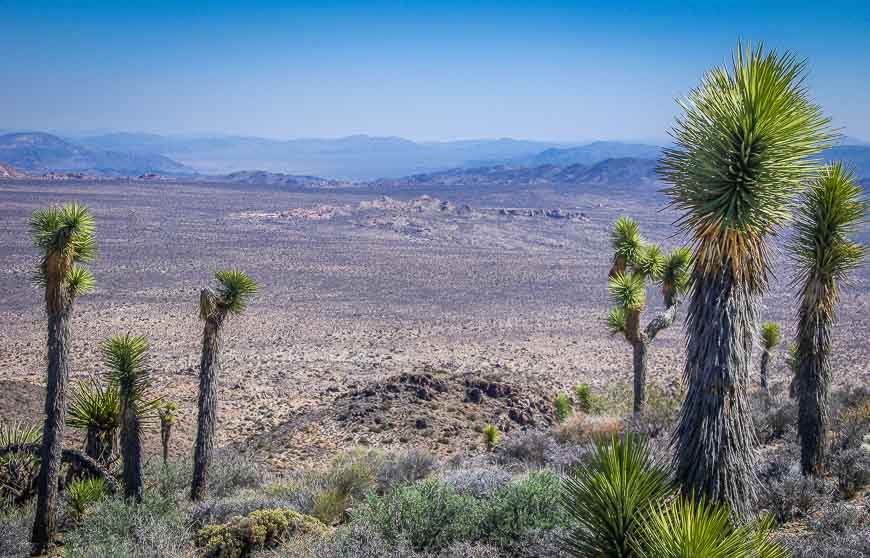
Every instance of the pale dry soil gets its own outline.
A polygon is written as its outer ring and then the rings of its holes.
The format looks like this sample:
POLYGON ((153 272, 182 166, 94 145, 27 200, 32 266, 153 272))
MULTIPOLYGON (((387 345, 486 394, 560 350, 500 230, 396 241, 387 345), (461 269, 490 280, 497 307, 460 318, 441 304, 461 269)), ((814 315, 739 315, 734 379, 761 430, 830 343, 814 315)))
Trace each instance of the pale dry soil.
MULTIPOLYGON (((493 375, 529 390, 535 397, 589 382, 600 392, 630 381, 631 351, 625 342, 606 333, 603 320, 607 310, 608 227, 620 213, 636 217, 649 237, 671 247, 676 241, 672 212, 662 210, 665 200, 656 194, 602 193, 595 187, 513 191, 389 192, 394 198, 409 199, 425 193, 482 209, 482 214, 463 219, 420 215, 428 233, 363 226, 353 219, 307 221, 259 218, 255 216, 322 204, 355 205, 383 194, 365 190, 296 192, 262 187, 160 184, 2 183, 0 190, 0 419, 40 420, 43 402, 45 323, 40 293, 28 280, 37 258, 27 233, 27 219, 35 209, 75 199, 90 206, 97 220, 100 254, 92 266, 99 288, 76 304, 73 326, 73 382, 101 372, 99 343, 109 335, 128 332, 148 335, 155 393, 179 403, 180 415, 172 451, 176 454, 190 451, 195 429, 201 323, 197 316, 198 292, 216 269, 243 269, 258 281, 262 289, 245 314, 226 323, 220 385, 219 442, 267 461, 276 470, 321 463, 333 453, 362 443, 392 447, 425 446, 444 454, 467 450, 480 440, 473 428, 492 418, 457 399, 416 402, 405 410, 390 409, 391 432, 376 432, 337 420, 348 392, 393 375, 432 369, 445 376, 493 375), (497 207, 570 208, 585 212, 584 220, 493 216, 497 207), (420 416, 427 420, 424 429, 414 425, 420 416)), ((864 267, 844 295, 835 341, 835 381, 866 384, 870 378, 867 335, 870 330, 870 275, 864 267)), ((656 338, 650 357, 650 381, 667 382, 681 373, 682 310, 679 323, 656 338)), ((787 336, 793 327, 794 298, 787 286, 789 265, 777 255, 771 294, 764 299, 763 318, 782 321, 787 336)), ((774 363, 774 380, 787 380, 782 350, 774 363)), ((156 455, 156 431, 146 438, 151 456, 156 455)), ((80 432, 68 431, 68 445, 80 444, 80 432)), ((648 317, 660 309, 655 296, 648 317)), ((866 226, 860 236, 870 240, 866 226)))

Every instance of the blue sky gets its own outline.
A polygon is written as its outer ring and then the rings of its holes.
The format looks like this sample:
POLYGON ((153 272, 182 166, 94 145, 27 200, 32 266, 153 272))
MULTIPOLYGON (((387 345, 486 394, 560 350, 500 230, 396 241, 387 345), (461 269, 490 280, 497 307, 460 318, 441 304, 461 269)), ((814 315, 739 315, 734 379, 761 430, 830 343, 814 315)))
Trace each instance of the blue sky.
POLYGON ((62 131, 117 130, 191 134, 228 133, 282 138, 343 136, 358 133, 401 136, 421 140, 507 137, 558 140, 663 138, 675 115, 674 99, 696 84, 704 70, 726 60, 740 36, 809 58, 811 92, 847 134, 870 139, 870 2, 714 2, 578 2, 537 1, 421 2, 281 2, 273 1, 223 2, 0 0, 0 129, 41 129, 62 131))

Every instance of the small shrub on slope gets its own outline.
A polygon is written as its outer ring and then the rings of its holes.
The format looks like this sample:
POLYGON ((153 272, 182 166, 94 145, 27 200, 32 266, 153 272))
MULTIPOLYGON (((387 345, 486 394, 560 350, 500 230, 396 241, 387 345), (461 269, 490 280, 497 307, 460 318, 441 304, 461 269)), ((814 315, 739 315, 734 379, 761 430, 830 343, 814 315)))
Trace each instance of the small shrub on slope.
POLYGON ((258 510, 244 517, 236 517, 227 523, 218 525, 210 525, 203 528, 196 534, 196 544, 203 549, 204 555, 208 558, 239 558, 250 555, 253 551, 277 544, 282 540, 293 536, 325 533, 325 527, 317 520, 290 510, 258 510))

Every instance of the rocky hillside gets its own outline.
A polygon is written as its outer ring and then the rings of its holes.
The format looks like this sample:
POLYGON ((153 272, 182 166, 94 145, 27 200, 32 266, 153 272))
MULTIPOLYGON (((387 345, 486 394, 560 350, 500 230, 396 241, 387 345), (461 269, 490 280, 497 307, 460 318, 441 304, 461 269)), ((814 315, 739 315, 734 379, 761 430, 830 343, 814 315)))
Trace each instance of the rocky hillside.
POLYGON ((27 178, 27 175, 19 171, 15 168, 13 166, 0 163, 0 180, 19 179, 27 178))

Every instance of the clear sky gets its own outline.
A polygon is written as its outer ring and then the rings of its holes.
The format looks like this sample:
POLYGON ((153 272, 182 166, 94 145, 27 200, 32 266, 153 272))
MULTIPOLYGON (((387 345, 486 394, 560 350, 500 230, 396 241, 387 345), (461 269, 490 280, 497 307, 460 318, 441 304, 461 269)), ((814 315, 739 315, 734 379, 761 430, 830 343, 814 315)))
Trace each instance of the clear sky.
POLYGON ((0 129, 18 128, 67 131, 118 130, 163 133, 229 133, 283 138, 340 136, 359 133, 400 136, 421 140, 505 137, 558 140, 663 138, 675 114, 674 100, 695 84, 705 69, 726 61, 739 36, 793 52, 810 60, 812 93, 847 134, 870 140, 870 1, 807 2, 671 1, 630 2, 498 1, 314 2, 262 1, 0 0, 0 129))

